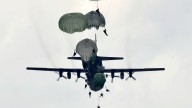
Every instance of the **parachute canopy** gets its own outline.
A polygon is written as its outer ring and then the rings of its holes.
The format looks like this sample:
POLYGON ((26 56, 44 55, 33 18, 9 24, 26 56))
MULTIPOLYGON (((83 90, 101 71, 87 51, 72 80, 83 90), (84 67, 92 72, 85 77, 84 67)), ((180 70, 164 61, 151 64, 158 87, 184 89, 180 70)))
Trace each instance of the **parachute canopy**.
POLYGON ((84 31, 87 27, 87 20, 83 14, 81 13, 69 13, 64 15, 60 18, 59 22, 59 26, 60 30, 62 30, 64 32, 72 34, 72 33, 76 32, 80 32, 84 31))
POLYGON ((94 84, 96 88, 103 88, 104 84, 106 81, 104 74, 100 73, 96 73, 94 76, 94 84))
POLYGON ((105 20, 104 16, 100 13, 99 14, 95 11, 90 11, 92 12, 87 13, 85 16, 87 20, 87 28, 90 29, 93 27, 96 27, 94 28, 99 29, 99 27, 104 27, 105 25, 105 20))
POLYGON ((84 39, 79 42, 78 43, 76 46, 76 51, 81 57, 84 62, 85 62, 89 61, 92 56, 93 52, 96 53, 97 53, 98 50, 97 47, 96 43, 92 40, 87 38, 85 39, 84 39))
POLYGON ((102 89, 103 88, 106 81, 104 74, 100 73, 96 73, 94 76, 94 78, 90 80, 89 85, 91 90, 96 91, 98 91, 102 89))

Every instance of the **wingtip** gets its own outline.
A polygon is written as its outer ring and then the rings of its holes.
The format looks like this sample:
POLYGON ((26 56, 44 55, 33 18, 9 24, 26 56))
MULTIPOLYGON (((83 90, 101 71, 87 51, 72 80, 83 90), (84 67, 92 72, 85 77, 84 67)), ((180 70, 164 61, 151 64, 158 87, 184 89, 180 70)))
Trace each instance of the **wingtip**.
POLYGON ((26 67, 26 70, 30 70, 32 68, 30 67, 26 67))

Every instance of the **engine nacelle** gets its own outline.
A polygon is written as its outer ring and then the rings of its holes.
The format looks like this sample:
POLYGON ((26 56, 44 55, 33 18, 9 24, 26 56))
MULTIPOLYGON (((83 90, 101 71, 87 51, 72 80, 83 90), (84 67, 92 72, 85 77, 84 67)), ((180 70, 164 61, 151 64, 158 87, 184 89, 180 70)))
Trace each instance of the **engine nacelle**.
POLYGON ((114 72, 112 70, 111 75, 112 80, 115 76, 114 77, 114 72))
POLYGON ((124 79, 124 72, 121 72, 120 74, 120 78, 123 79, 124 79))
POLYGON ((59 71, 59 77, 63 77, 63 72, 61 71, 59 71))
POLYGON ((80 72, 77 72, 77 78, 80 78, 80 72))
POLYGON ((71 72, 67 72, 67 78, 70 79, 71 79, 71 72))

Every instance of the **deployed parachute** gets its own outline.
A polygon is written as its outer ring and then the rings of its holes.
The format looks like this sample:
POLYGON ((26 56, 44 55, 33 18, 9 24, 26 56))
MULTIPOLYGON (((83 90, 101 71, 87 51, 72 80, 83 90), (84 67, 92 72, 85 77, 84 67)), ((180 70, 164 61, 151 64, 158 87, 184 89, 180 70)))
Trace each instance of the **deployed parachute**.
POLYGON ((102 89, 106 81, 104 74, 100 73, 96 73, 93 78, 94 79, 92 79, 89 81, 90 89, 94 91, 98 91, 102 89))
POLYGON ((99 89, 102 88, 103 88, 104 85, 106 81, 104 74, 100 73, 96 73, 94 76, 94 83, 95 87, 99 89))
POLYGON ((79 42, 78 43, 76 46, 76 51, 81 57, 84 62, 85 62, 89 61, 92 56, 93 52, 94 53, 96 54, 98 50, 97 47, 96 43, 92 40, 87 38, 85 39, 84 39, 79 42))
POLYGON ((87 20, 87 28, 90 29, 93 27, 96 27, 94 28, 99 29, 99 27, 105 27, 105 20, 104 16, 100 13, 98 15, 98 12, 94 11, 90 11, 92 12, 87 13, 85 16, 87 20))
POLYGON ((80 32, 84 31, 87 27, 87 20, 85 16, 81 13, 69 13, 64 15, 60 18, 59 22, 59 26, 60 30, 64 31, 64 32, 72 34, 72 33, 76 32, 80 32))

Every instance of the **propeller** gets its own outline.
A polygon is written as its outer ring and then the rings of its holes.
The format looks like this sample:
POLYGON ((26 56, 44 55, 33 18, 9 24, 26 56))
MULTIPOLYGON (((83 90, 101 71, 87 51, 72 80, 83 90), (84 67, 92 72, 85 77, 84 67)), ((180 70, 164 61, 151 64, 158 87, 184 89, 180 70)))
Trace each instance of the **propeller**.
POLYGON ((81 78, 85 80, 86 80, 86 78, 81 76, 79 78, 77 77, 75 81, 76 82, 78 82, 78 79, 81 78))
MULTIPOLYGON (((61 77, 60 77, 56 80, 59 81, 61 77)), ((61 76, 66 79, 68 79, 64 76, 61 76)))
POLYGON ((132 76, 133 77, 127 77, 126 80, 126 82, 129 78, 133 78, 131 79, 136 80, 136 78, 132 76))
POLYGON ((75 82, 78 82, 78 78, 76 78, 75 82))
POLYGON ((111 81, 111 83, 113 83, 113 79, 115 78, 112 78, 111 81))
POLYGON ((111 75, 105 74, 105 77, 108 78, 108 76, 111 76, 112 80, 111 78, 111 83, 113 83, 113 79, 116 77, 117 78, 121 77, 119 76, 111 75))
POLYGON ((80 73, 76 73, 78 74, 74 73, 72 74, 77 75, 77 77, 75 81, 76 82, 78 82, 78 79, 81 78, 85 80, 86 81, 88 79, 84 78, 86 77, 80 76, 80 73))
POLYGON ((132 76, 131 78, 135 80, 137 79, 132 76))
POLYGON ((115 76, 113 77, 112 77, 111 82, 112 84, 115 77, 118 78, 121 76, 115 76))
POLYGON ((59 78, 56 80, 59 81, 62 76, 64 78, 67 79, 67 77, 63 76, 63 72, 61 71, 59 71, 59 78))
POLYGON ((133 78, 131 79, 136 80, 136 78, 132 76, 133 72, 129 72, 128 74, 130 75, 125 79, 126 81, 130 78, 133 78))

